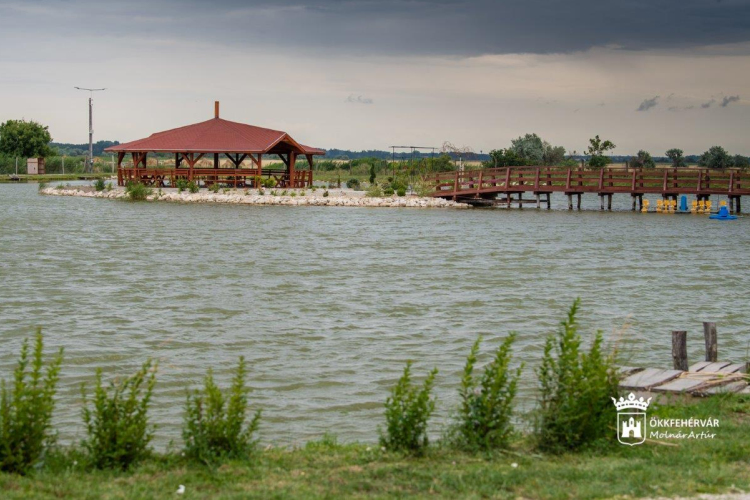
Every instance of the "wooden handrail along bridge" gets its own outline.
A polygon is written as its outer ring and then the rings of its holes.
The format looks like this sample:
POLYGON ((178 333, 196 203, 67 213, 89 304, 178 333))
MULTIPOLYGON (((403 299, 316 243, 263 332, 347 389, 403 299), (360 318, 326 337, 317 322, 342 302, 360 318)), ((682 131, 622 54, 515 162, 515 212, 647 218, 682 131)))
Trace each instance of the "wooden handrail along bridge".
POLYGON ((543 201, 549 210, 551 193, 560 192, 568 196, 568 208, 573 210, 573 197, 577 196, 577 209, 581 209, 581 198, 583 193, 595 193, 600 197, 601 209, 604 210, 606 196, 608 210, 612 209, 612 198, 614 194, 631 194, 633 210, 642 208, 644 194, 659 194, 665 199, 676 199, 681 195, 695 195, 698 200, 707 200, 711 195, 728 196, 730 212, 741 212, 741 196, 750 194, 750 183, 748 175, 738 170, 729 170, 678 168, 650 169, 614 167, 595 170, 591 169, 548 167, 507 167, 439 173, 434 177, 435 189, 432 196, 479 205, 511 204, 516 201, 521 208, 524 203, 535 203, 538 209, 543 201), (534 195, 535 199, 523 199, 525 192, 534 195))

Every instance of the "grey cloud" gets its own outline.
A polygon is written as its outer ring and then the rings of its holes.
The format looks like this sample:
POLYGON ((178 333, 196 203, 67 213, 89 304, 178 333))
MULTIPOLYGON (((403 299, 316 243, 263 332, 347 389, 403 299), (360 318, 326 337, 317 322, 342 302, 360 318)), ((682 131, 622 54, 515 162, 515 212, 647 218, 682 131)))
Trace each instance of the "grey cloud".
POLYGON ((656 106, 659 98, 659 96, 654 96, 653 98, 645 99, 643 100, 637 109, 637 111, 646 111, 656 106))
POLYGON ((709 108, 716 102, 713 98, 708 101, 704 103, 701 104, 701 108, 705 109, 709 108))
POLYGON ((734 95, 736 96, 727 96, 723 97, 721 104, 721 107, 727 107, 730 103, 739 101, 740 99, 739 95, 734 95))
POLYGON ((345 101, 345 102, 349 103, 366 104, 373 104, 374 101, 370 98, 365 97, 361 95, 358 95, 350 94, 345 101))
POLYGON ((18 0, 0 22, 0 29, 10 29, 19 34, 32 22, 43 31, 57 30, 69 36, 69 26, 86 24, 94 35, 125 36, 152 35, 155 28, 163 35, 165 27, 170 35, 194 42, 199 40, 245 47, 292 47, 308 51, 322 50, 354 53, 421 54, 458 55, 463 56, 510 53, 562 53, 585 50, 597 46, 614 46, 626 50, 642 50, 656 48, 682 48, 750 41, 750 0, 730 0, 719 3, 702 0, 569 0, 388 0, 217 0, 210 2, 195 0, 138 0, 111 2, 83 0, 18 0), (60 24, 57 18, 63 14, 66 21, 60 24))

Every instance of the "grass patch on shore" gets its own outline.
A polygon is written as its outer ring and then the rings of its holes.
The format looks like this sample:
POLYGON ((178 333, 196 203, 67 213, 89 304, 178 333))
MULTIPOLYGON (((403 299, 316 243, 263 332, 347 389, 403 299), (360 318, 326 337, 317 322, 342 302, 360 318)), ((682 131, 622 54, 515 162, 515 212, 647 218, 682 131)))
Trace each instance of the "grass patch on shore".
MULTIPOLYGON (((115 175, 111 173, 74 173, 72 174, 55 174, 33 175, 20 174, 17 176, 20 182, 39 182, 60 181, 85 180, 108 179, 115 175)), ((8 174, 10 175, 0 175, 0 182, 19 182, 11 180, 15 176, 8 174)))
POLYGON ((268 448, 255 454, 252 461, 230 461, 215 467, 197 465, 176 454, 153 456, 126 472, 87 469, 81 454, 71 451, 50 455, 43 467, 27 476, 0 474, 0 490, 5 498, 174 498, 180 484, 186 487, 183 498, 331 498, 345 497, 530 498, 583 498, 685 496, 707 493, 750 491, 750 399, 733 396, 722 396, 699 401, 694 405, 652 406, 648 415, 666 418, 719 418, 721 423, 714 439, 653 441, 632 448, 616 444, 583 452, 556 454, 537 454, 527 437, 516 437, 508 451, 485 454, 464 453, 436 445, 430 446, 421 457, 385 451, 376 444, 338 444, 331 436, 292 450, 268 448))

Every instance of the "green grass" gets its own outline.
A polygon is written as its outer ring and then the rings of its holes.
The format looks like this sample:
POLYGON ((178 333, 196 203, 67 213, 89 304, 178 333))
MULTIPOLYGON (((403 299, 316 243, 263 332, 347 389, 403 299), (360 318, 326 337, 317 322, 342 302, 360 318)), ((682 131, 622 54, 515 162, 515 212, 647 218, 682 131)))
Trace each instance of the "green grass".
MULTIPOLYGON (((58 181, 83 180, 108 179, 114 175, 110 173, 76 173, 72 174, 56 174, 34 175, 19 174, 18 177, 22 182, 41 182, 58 181)), ((18 182, 16 181, 10 181, 12 175, 0 175, 0 182, 18 182)))
POLYGON ((27 477, 0 473, 0 490, 6 499, 37 498, 174 498, 179 484, 186 487, 184 498, 269 498, 410 497, 463 498, 574 498, 687 496, 702 493, 750 491, 750 400, 741 400, 736 397, 716 397, 690 406, 660 407, 648 413, 670 418, 711 416, 722 420, 715 439, 702 441, 672 441, 667 444, 650 442, 633 448, 614 444, 585 452, 548 455, 534 452, 527 438, 517 436, 509 451, 490 455, 468 454, 433 446, 420 458, 384 451, 375 444, 337 444, 329 437, 296 449, 263 449, 246 461, 233 461, 214 468, 193 464, 177 454, 154 456, 127 472, 85 470, 83 457, 72 452, 50 457, 46 466, 27 477))

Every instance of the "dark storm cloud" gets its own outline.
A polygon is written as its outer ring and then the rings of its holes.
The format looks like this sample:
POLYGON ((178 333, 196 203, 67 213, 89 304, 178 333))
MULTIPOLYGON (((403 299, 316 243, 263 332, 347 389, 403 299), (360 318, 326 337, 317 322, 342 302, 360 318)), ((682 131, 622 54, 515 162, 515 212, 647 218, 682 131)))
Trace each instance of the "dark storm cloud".
POLYGON ((727 96, 723 97, 721 104, 721 107, 727 107, 730 103, 739 101, 740 99, 739 95, 734 95, 736 96, 727 96))
POLYGON ((652 98, 644 99, 641 103, 637 109, 637 111, 646 111, 656 106, 659 98, 659 96, 655 96, 652 98))
MULTIPOLYGON (((132 0, 128 2, 95 2, 88 0, 20 0, 15 3, 34 10, 35 26, 44 8, 63 10, 66 16, 78 14, 81 25, 66 17, 69 26, 84 25, 103 34, 139 35, 145 32, 256 48, 270 46, 293 47, 299 50, 331 50, 358 53, 469 55, 512 53, 564 53, 608 45, 630 50, 691 47, 726 43, 750 41, 750 0, 635 0, 627 1, 597 0, 477 0, 315 0, 301 1, 287 0, 265 1, 216 0, 212 2, 193 0, 132 0)), ((0 6, 11 2, 0 0, 0 6)))

